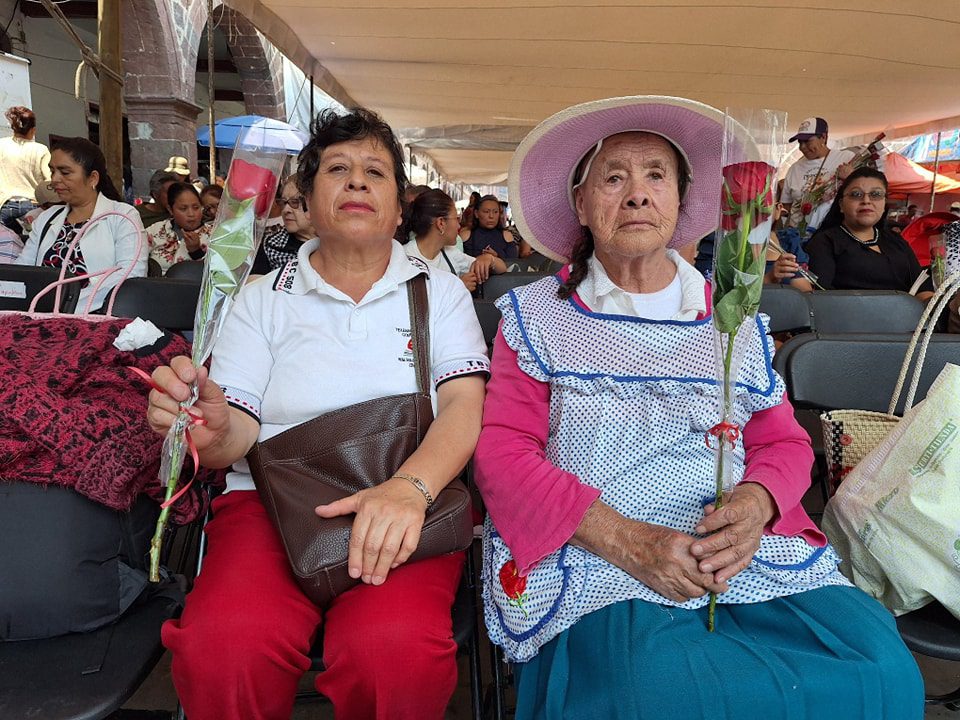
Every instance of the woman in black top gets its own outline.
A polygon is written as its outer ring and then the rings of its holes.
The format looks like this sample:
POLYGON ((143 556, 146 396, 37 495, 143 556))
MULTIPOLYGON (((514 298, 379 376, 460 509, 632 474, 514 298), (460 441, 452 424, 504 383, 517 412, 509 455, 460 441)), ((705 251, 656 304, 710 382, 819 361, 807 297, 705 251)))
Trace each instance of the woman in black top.
MULTIPOLYGON (((861 168, 851 173, 841 185, 835 200, 820 229, 806 245, 810 269, 825 289, 871 289, 909 291, 922 271, 919 262, 907 243, 899 236, 885 229, 887 181, 883 173, 870 168, 861 168)), ((916 295, 918 299, 925 300, 931 297, 928 283, 916 295)))
POLYGON ((494 195, 488 195, 481 198, 476 214, 476 219, 474 227, 461 228, 460 235, 463 243, 464 253, 476 257, 486 253, 502 259, 516 259, 518 255, 518 246, 512 233, 500 226, 501 212, 499 200, 494 195))

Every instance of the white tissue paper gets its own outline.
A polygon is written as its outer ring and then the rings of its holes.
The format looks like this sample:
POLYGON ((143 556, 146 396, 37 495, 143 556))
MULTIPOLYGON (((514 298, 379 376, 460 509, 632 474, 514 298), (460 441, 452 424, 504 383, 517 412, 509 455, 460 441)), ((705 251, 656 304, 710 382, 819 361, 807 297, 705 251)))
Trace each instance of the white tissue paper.
POLYGON ((113 342, 114 347, 121 351, 131 351, 152 345, 164 335, 163 331, 159 330, 153 323, 136 317, 121 331, 113 342))

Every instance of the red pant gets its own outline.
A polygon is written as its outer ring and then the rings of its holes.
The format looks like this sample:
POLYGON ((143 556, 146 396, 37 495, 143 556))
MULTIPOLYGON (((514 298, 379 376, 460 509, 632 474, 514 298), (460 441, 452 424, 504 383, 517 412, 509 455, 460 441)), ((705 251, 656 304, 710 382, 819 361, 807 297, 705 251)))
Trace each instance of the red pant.
POLYGON ((167 622, 162 629, 163 644, 173 653, 172 677, 188 720, 289 719, 298 682, 310 664, 307 655, 319 624, 324 622, 324 671, 317 675, 316 688, 331 700, 338 720, 442 718, 456 682, 456 646, 452 636, 451 610, 464 558, 460 553, 417 562, 394 569, 382 586, 360 585, 337 598, 324 613, 298 589, 279 538, 255 491, 235 491, 216 499, 214 519, 207 525, 208 549, 202 569, 180 619, 167 622))

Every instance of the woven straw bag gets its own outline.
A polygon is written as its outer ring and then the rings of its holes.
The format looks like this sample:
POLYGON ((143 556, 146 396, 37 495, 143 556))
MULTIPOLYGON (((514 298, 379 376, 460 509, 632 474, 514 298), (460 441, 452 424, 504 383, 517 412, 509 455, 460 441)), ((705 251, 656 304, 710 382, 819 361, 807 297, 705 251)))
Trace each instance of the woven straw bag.
POLYGON ((915 353, 917 358, 905 403, 904 411, 911 409, 919 382, 927 349, 937 321, 954 294, 960 290, 960 272, 954 272, 946 278, 928 303, 908 346, 897 382, 887 413, 847 409, 828 411, 820 416, 823 433, 828 479, 832 494, 843 479, 867 454, 880 444, 889 432, 901 420, 894 413, 902 392, 909 369, 915 353))

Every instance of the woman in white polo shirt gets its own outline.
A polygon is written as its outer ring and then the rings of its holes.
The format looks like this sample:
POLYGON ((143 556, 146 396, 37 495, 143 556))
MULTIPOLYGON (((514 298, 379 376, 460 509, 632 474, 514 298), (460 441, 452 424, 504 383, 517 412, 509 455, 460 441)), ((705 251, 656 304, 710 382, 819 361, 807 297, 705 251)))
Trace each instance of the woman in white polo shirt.
POLYGON ((508 271, 505 262, 495 255, 485 253, 475 258, 456 248, 459 226, 455 203, 446 193, 438 189, 431 189, 420 194, 410 205, 408 216, 402 235, 409 238, 404 247, 408 256, 421 259, 430 267, 457 275, 469 291, 473 292, 479 284, 485 282, 491 274, 498 274, 508 271))
MULTIPOLYGON (((420 479, 434 497, 467 463, 478 439, 487 363, 484 341, 466 288, 452 273, 434 271, 392 239, 401 220, 400 194, 406 182, 402 152, 390 128, 375 114, 359 108, 343 116, 327 110, 314 121, 311 140, 299 157, 300 187, 318 237, 303 244, 296 260, 244 287, 224 327, 209 373, 201 369, 198 409, 207 422, 192 433, 205 467, 230 467, 226 493, 214 502, 215 517, 207 527, 209 550, 182 617, 163 626, 163 643, 173 652, 172 677, 189 718, 289 718, 299 678, 310 666, 307 654, 319 624, 323 623, 325 671, 316 676, 316 687, 332 701, 337 717, 441 719, 456 682, 455 644, 452 638, 450 611, 461 572, 462 555, 448 555, 406 564, 424 519, 427 499, 415 483, 397 475, 376 487, 317 510, 324 517, 355 513, 349 562, 351 574, 364 581, 320 610, 296 586, 282 544, 258 497, 244 457, 253 444, 339 407, 415 390, 406 282, 417 275, 428 275, 430 358, 435 417, 421 445, 397 471, 420 479)), ((185 357, 153 373, 168 395, 152 391, 148 415, 155 430, 165 434, 196 373, 185 357)))

